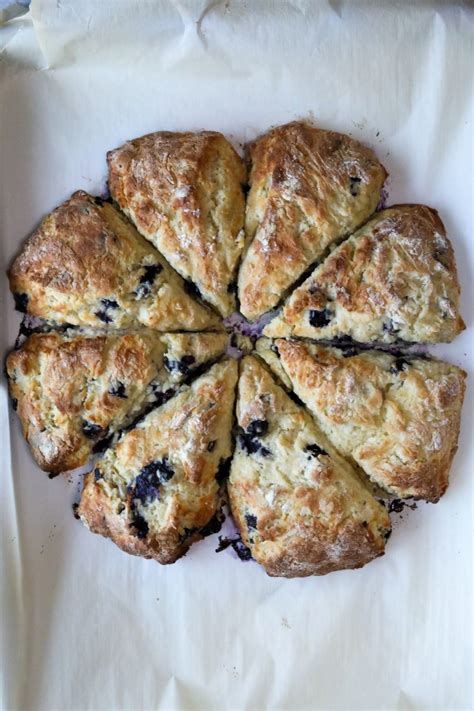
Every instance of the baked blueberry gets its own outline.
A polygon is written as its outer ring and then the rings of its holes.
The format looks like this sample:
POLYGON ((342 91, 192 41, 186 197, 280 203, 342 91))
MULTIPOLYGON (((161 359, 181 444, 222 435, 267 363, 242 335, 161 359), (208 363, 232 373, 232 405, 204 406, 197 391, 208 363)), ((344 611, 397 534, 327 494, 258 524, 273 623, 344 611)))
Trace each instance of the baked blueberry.
POLYGON ((316 458, 321 455, 326 455, 327 457, 328 453, 325 450, 316 444, 307 444, 304 451, 310 453, 311 457, 316 458))
POLYGON ((331 320, 331 314, 328 309, 317 310, 315 309, 310 309, 308 318, 310 325, 316 328, 320 328, 325 326, 329 324, 331 320))
POLYGON ((118 308, 118 304, 115 300, 104 298, 100 300, 102 305, 105 309, 111 309, 118 308))
POLYGON ((119 307, 118 303, 115 300, 104 298, 100 301, 101 307, 95 314, 99 319, 105 323, 109 323, 113 321, 113 318, 110 311, 119 307))
POLYGON ((252 557, 250 549, 243 543, 240 537, 237 537, 233 539, 227 537, 219 536, 219 543, 216 552, 221 552, 231 546, 235 552, 241 560, 246 561, 250 560, 252 557))
POLYGON ((101 477, 102 479, 102 474, 99 468, 95 468, 94 471, 94 477, 95 481, 98 481, 101 477))
POLYGON ((395 361, 391 367, 390 368, 390 373, 393 374, 397 374, 406 369, 409 365, 407 361, 404 358, 400 357, 396 357, 395 361))
POLYGON ((271 452, 265 447, 253 436, 249 434, 244 430, 240 428, 239 433, 237 437, 239 443, 243 450, 248 454, 254 454, 259 453, 262 457, 267 457, 271 455, 271 452))
POLYGON ((389 502, 388 509, 389 513, 396 512, 394 513, 399 513, 403 511, 405 506, 405 502, 403 500, 397 499, 393 499, 393 500, 389 502))
POLYGON ((170 359, 166 356, 164 356, 163 361, 165 366, 170 373, 177 372, 187 376, 190 372, 190 366, 195 363, 195 357, 191 355, 184 355, 180 360, 170 359))
POLYGON ((210 520, 205 526, 200 529, 201 535, 205 537, 211 535, 220 531, 225 517, 222 511, 218 511, 210 520))
POLYGON ((209 442, 207 446, 207 450, 208 452, 212 452, 214 449, 216 444, 216 440, 213 440, 209 442))
POLYGON ((164 404, 168 400, 176 394, 176 390, 172 388, 167 389, 166 391, 162 391, 159 384, 152 382, 150 385, 155 402, 157 406, 164 404))
POLYGON ((106 429, 99 425, 84 420, 82 426, 82 430, 84 434, 87 438, 94 439, 105 436, 107 431, 106 429))
POLYGON ((257 528, 257 518, 255 515, 249 514, 245 514, 245 519, 249 530, 256 530, 257 528))
POLYGON ((142 468, 140 473, 129 487, 132 499, 139 499, 142 504, 150 503, 156 499, 159 499, 159 490, 161 485, 172 478, 174 471, 165 457, 164 459, 154 461, 142 468))
POLYGON ((14 297, 15 309, 20 312, 25 313, 27 312, 29 298, 27 294, 23 293, 14 293, 13 296, 14 297))
POLYGON ((109 389, 109 393, 114 396, 125 399, 127 398, 125 386, 122 382, 118 381, 114 382, 109 389))
POLYGON ((135 534, 139 539, 143 539, 147 536, 149 529, 148 523, 142 515, 138 512, 134 506, 132 506, 132 516, 131 520, 130 525, 133 530, 135 534))
POLYGON ((135 292, 138 299, 145 298, 150 295, 151 291, 151 287, 155 281, 156 277, 164 268, 159 264, 155 264, 153 265, 148 265, 144 266, 144 274, 140 277, 138 286, 135 292))
POLYGON ((268 422, 264 420, 254 420, 248 425, 246 429, 246 433, 252 438, 260 436, 265 436, 268 431, 268 422))
POLYGON ((350 182, 349 191, 352 196, 355 197, 359 195, 360 188, 361 178, 354 176, 349 177, 350 182))

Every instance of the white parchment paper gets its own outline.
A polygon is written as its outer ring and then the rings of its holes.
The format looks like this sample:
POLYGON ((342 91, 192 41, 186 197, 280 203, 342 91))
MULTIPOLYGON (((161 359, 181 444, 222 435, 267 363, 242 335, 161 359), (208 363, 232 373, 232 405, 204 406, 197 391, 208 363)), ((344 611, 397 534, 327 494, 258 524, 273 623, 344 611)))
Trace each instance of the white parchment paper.
MULTIPOLYGON (((155 130, 218 129, 238 144, 278 123, 306 116, 322 126, 345 131, 373 147, 390 172, 389 202, 425 202, 439 210, 455 248, 463 291, 462 312, 469 329, 452 344, 436 348, 435 352, 470 371, 460 444, 448 492, 437 506, 427 505, 394 517, 395 529, 386 556, 359 570, 300 580, 269 579, 254 562, 242 563, 227 551, 215 555, 216 536, 194 546, 185 558, 169 567, 125 555, 106 540, 90 534, 72 515, 71 505, 77 497, 79 480, 65 477, 50 481, 33 465, 15 416, 8 416, 5 380, 1 380, 1 598, 2 709, 469 709, 472 703, 472 480, 474 467, 472 390, 473 256, 473 9, 468 3, 220 0, 33 0, 30 14, 8 22, 0 31, 0 222, 2 273, 40 218, 78 188, 101 193, 106 179, 105 152, 127 139, 155 130)), ((4 352, 13 345, 19 322, 5 281, 1 280, 1 344, 4 352)))

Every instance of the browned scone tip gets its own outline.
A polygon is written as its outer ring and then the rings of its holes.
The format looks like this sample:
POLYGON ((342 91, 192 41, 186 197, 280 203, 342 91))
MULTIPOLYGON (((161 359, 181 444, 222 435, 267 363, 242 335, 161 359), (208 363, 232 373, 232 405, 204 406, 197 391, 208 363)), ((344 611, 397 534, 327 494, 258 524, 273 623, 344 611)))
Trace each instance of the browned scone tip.
POLYGON ((356 233, 336 248, 289 297, 280 313, 265 327, 264 334, 271 337, 305 337, 326 340, 348 338, 364 343, 378 341, 391 344, 398 341, 425 343, 449 342, 465 328, 459 309, 460 290, 453 249, 437 212, 431 208, 421 205, 398 205, 379 212, 356 233))
POLYGON ((275 307, 287 291, 309 266, 322 256, 330 245, 351 233, 367 220, 379 203, 383 184, 387 173, 372 151, 349 136, 313 127, 303 122, 293 122, 273 129, 252 144, 249 151, 251 164, 250 185, 246 210, 246 239, 249 244, 242 263, 238 279, 241 310, 246 318, 254 319, 275 307))
POLYGON ((183 281, 167 264, 161 255, 139 235, 133 226, 113 206, 82 191, 78 191, 46 217, 27 241, 9 271, 10 287, 20 310, 55 323, 95 327, 119 328, 144 326, 163 331, 189 330, 194 331, 221 327, 218 317, 205 307, 192 299, 185 291, 183 281))
POLYGON ((152 242, 182 276, 194 283, 202 296, 224 316, 230 315, 236 308, 234 281, 238 262, 244 246, 244 219, 245 201, 242 187, 246 180, 246 171, 242 160, 224 136, 217 132, 204 131, 199 133, 156 132, 133 140, 108 153, 109 185, 112 197, 132 221, 142 235, 152 242))
POLYGON ((92 453, 116 432, 134 419, 141 411, 174 395, 180 383, 198 367, 221 356, 227 344, 227 334, 201 334, 179 333, 163 334, 145 329, 123 333, 109 332, 101 335, 81 334, 65 335, 57 332, 30 335, 21 347, 8 355, 6 366, 11 397, 18 414, 25 438, 29 444, 34 458, 43 470, 53 473, 65 472, 85 464, 92 453))
POLYGON ((398 498, 419 498, 436 503, 446 490, 453 458, 457 449, 466 374, 461 368, 439 360, 407 355, 396 356, 374 351, 364 351, 354 355, 341 350, 307 342, 278 339, 276 343, 281 365, 286 373, 296 394, 310 410, 318 425, 341 455, 357 463, 374 482, 398 498))
POLYGON ((184 554, 191 544, 219 528, 223 478, 226 474, 232 450, 231 436, 235 388, 238 372, 236 361, 225 360, 216 364, 173 398, 147 415, 136 427, 124 434, 115 446, 109 449, 86 479, 77 514, 92 531, 110 538, 122 549, 130 553, 153 559, 163 564, 171 563, 184 554))
POLYGON ((252 555, 271 576, 296 577, 325 574, 337 570, 360 567, 382 554, 390 531, 390 521, 386 509, 374 499, 368 488, 359 480, 351 465, 340 457, 306 411, 294 402, 274 380, 258 358, 247 356, 242 362, 238 387, 237 416, 239 431, 228 484, 230 504, 244 544, 250 548, 252 555))

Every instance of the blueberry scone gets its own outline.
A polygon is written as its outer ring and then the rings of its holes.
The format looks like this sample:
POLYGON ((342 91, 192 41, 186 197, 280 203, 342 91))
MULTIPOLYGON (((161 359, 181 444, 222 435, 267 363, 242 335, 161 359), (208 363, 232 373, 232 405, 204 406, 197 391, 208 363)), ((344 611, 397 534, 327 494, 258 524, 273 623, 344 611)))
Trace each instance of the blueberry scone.
POLYGON ((412 356, 395 356, 379 352, 367 351, 356 354, 309 343, 278 339, 275 343, 283 367, 297 395, 310 410, 319 426, 340 454, 357 463, 376 484, 400 498, 416 497, 435 503, 447 489, 450 468, 457 448, 466 373, 462 369, 445 362, 412 356))
POLYGON ((437 211, 421 205, 401 205, 380 212, 355 234, 335 249, 291 295, 279 315, 264 328, 266 336, 293 336, 320 339, 350 338, 364 343, 378 341, 388 343, 399 341, 433 343, 450 341, 465 327, 459 312, 459 286, 453 250, 437 211))
POLYGON ((177 385, 187 378, 194 369, 221 356, 226 346, 227 338, 225 334, 160 334, 149 329, 121 334, 108 332, 99 336, 65 335, 57 332, 31 335, 20 348, 10 353, 6 364, 11 396, 18 413, 25 437, 31 448, 34 458, 42 469, 52 473, 67 471, 85 464, 92 452, 101 447, 115 432, 129 423, 146 408, 170 398, 175 394, 177 385))
POLYGON ((228 485, 230 504, 244 543, 250 548, 253 558, 263 565, 268 575, 288 577, 319 575, 342 569, 360 567, 384 553, 385 543, 390 532, 390 521, 386 509, 374 499, 371 493, 357 477, 352 467, 337 454, 304 408, 294 403, 256 357, 248 356, 242 362, 238 389, 237 412, 239 432, 228 485))
POLYGON ((314 262, 322 257, 329 246, 352 232, 365 222, 375 210, 380 200, 382 186, 387 174, 373 152, 348 136, 315 128, 302 122, 295 122, 275 128, 254 142, 250 147, 251 173, 246 212, 246 238, 250 243, 244 256, 239 274, 238 285, 241 310, 245 317, 252 320, 276 306, 289 288, 314 262))
POLYGON ((200 133, 182 133, 158 132, 130 141, 108 154, 109 184, 112 197, 133 222, 140 233, 154 244, 180 274, 195 285, 202 297, 216 308, 222 315, 227 316, 236 309, 235 292, 236 267, 244 246, 244 216, 245 204, 242 186, 247 178, 244 163, 221 133, 205 131, 200 133))
POLYGON ((190 545, 217 528, 222 500, 222 483, 227 473, 232 441, 231 437, 237 368, 236 361, 227 360, 217 364, 165 404, 152 411, 133 429, 125 434, 86 477, 78 514, 90 530, 112 539, 115 544, 128 553, 154 559, 163 564, 172 563, 186 552, 190 545))
POLYGON ((92 197, 83 191, 78 191, 68 200, 46 217, 26 243, 9 271, 10 285, 18 308, 28 314, 61 324, 66 323, 83 326, 117 328, 144 326, 163 331, 187 330, 193 331, 219 327, 218 317, 186 293, 182 279, 172 271, 160 255, 111 204, 92 197))

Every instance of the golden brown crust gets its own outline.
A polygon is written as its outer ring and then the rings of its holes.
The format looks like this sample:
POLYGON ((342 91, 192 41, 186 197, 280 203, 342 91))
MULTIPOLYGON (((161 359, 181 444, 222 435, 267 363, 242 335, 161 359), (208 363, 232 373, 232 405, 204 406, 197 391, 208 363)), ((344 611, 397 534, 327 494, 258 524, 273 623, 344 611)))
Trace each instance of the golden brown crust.
POLYGON ((246 236, 250 244, 243 260, 239 275, 239 295, 242 313, 249 319, 254 319, 276 306, 287 290, 324 252, 332 243, 357 229, 374 211, 380 199, 380 192, 387 173, 372 151, 348 136, 312 127, 302 122, 295 122, 273 129, 250 146, 251 171, 246 213, 246 236))
POLYGON ((400 205, 381 211, 353 236, 337 247, 323 263, 317 267, 304 283, 292 293, 280 314, 264 330, 265 336, 294 336, 321 339, 332 339, 348 336, 359 342, 379 341, 389 343, 399 340, 431 343, 451 341, 465 327, 459 312, 459 286, 453 250, 437 211, 422 205, 400 205))
POLYGON ((29 314, 59 323, 97 327, 119 328, 142 325, 162 331, 185 330, 193 331, 219 327, 219 318, 185 293, 182 280, 174 273, 155 249, 148 244, 113 206, 78 190, 69 199, 45 218, 38 229, 33 233, 12 265, 9 274, 11 291, 23 302, 29 314))
POLYGON ((244 199, 242 186, 246 178, 243 162, 221 133, 205 131, 200 133, 156 132, 131 141, 108 153, 109 185, 112 197, 133 222, 141 234, 153 243, 183 277, 195 283, 204 298, 226 316, 236 309, 235 296, 228 290, 235 278, 236 267, 244 246, 244 199))
POLYGON ((98 336, 75 335, 69 336, 57 333, 31 335, 20 348, 10 353, 6 364, 11 397, 16 404, 25 437, 37 462, 42 469, 54 473, 70 470, 85 464, 97 443, 111 435, 132 420, 141 410, 175 392, 177 385, 195 368, 220 356, 226 347, 227 338, 225 334, 161 334, 144 329, 124 334, 109 333, 98 336))
POLYGON ((243 541, 250 549, 254 558, 273 576, 293 577, 323 574, 340 569, 360 567, 384 552, 385 542, 390 530, 390 522, 386 509, 375 500, 368 489, 359 481, 352 467, 337 454, 307 412, 294 402, 273 379, 258 358, 248 356, 242 362, 238 389, 237 418, 241 429, 232 462, 228 488, 231 507, 243 541))
POLYGON ((338 451, 358 464, 374 482, 400 498, 422 498, 432 502, 437 501, 447 488, 450 468, 457 448, 466 373, 462 369, 444 362, 409 356, 397 357, 372 351, 346 357, 341 350, 306 343, 279 339, 276 343, 282 364, 296 393, 311 411, 318 424, 338 451))
POLYGON ((192 542, 206 536, 206 529, 221 507, 221 497, 219 475, 231 454, 231 434, 235 385, 237 380, 237 363, 227 360, 217 364, 174 398, 152 412, 136 427, 121 438, 117 445, 109 450, 86 480, 78 512, 79 516, 92 531, 110 538, 121 548, 130 553, 154 559, 163 564, 171 563, 186 552, 192 542))

